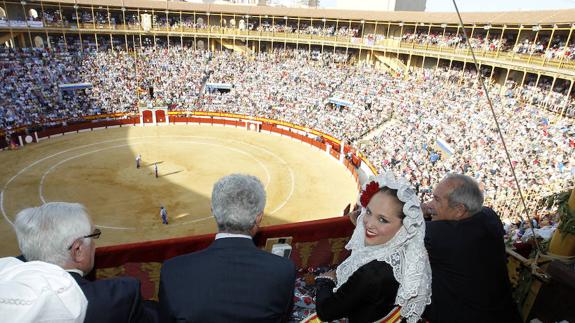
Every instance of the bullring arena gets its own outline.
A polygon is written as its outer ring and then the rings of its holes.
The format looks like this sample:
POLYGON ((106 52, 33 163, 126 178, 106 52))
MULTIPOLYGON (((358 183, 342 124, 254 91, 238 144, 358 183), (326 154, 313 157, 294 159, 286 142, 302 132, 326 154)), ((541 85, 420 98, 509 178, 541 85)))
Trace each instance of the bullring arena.
POLYGON ((305 221, 331 217, 340 214, 347 204, 356 202, 357 184, 352 173, 341 163, 323 150, 288 136, 277 134, 249 131, 244 128, 180 124, 142 127, 103 128, 51 138, 23 149, 4 153, 0 157, 3 166, 0 179, 3 184, 2 211, 6 221, 2 221, 2 236, 6 238, 1 246, 2 255, 18 253, 15 237, 8 223, 19 210, 51 201, 67 201, 83 203, 91 214, 96 225, 104 231, 99 245, 113 245, 123 243, 162 239, 217 232, 217 228, 211 215, 209 202, 213 183, 222 176, 232 173, 246 173, 259 177, 264 184, 268 195, 263 226, 305 221), (162 225, 158 210, 161 204, 169 211, 169 226, 162 225), (139 153, 142 157, 142 169, 136 169, 135 159, 139 153), (159 177, 155 178, 154 163, 158 163, 159 177))

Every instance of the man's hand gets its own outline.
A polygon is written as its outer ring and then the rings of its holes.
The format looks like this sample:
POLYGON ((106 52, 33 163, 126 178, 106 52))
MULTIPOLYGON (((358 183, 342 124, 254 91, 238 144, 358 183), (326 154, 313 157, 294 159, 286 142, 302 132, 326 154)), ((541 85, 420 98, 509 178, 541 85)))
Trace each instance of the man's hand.
POLYGON ((424 203, 420 205, 422 206, 421 207, 424 219, 427 220, 431 220, 434 214, 434 211, 432 207, 431 209, 430 203, 424 203))
POLYGON ((331 278, 335 280, 336 278, 336 272, 335 270, 332 270, 328 271, 322 274, 322 276, 326 276, 331 278))

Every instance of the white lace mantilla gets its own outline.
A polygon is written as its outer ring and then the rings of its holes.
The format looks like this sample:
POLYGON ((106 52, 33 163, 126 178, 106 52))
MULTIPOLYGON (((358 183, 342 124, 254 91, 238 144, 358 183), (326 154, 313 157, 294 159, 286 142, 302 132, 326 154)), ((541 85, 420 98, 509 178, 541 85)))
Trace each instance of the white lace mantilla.
POLYGON ((358 218, 356 227, 345 249, 352 250, 351 255, 337 267, 337 285, 334 291, 344 284, 353 273, 362 266, 374 260, 383 261, 389 264, 393 269, 394 276, 399 284, 395 304, 401 306, 401 316, 410 323, 418 321, 427 305, 431 303, 431 271, 427 252, 424 245, 425 223, 418 198, 408 182, 402 178, 397 181, 391 172, 387 172, 375 178, 371 178, 367 183, 374 181, 378 183, 380 188, 387 187, 397 190, 398 199, 405 203, 403 209, 405 216, 402 226, 393 238, 384 244, 373 246, 365 246, 365 231, 363 220, 366 209, 362 208, 361 214, 358 218))

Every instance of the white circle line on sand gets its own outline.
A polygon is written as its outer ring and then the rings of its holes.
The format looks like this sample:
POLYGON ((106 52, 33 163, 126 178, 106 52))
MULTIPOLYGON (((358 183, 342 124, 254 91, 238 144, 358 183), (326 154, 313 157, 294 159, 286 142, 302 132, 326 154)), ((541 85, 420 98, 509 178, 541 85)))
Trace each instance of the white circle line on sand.
MULTIPOLYGON (((23 168, 19 171, 7 181, 0 192, 0 210, 2 213, 3 217, 9 224, 13 226, 13 222, 8 218, 4 205, 4 193, 9 184, 15 180, 20 175, 34 166, 46 160, 65 153, 68 152, 102 144, 123 141, 130 139, 162 138, 197 138, 214 140, 219 141, 227 141, 239 143, 251 146, 257 149, 263 150, 267 152, 284 163, 289 169, 291 181, 291 188, 288 196, 280 206, 273 210, 270 214, 273 214, 283 207, 291 197, 295 189, 295 179, 291 168, 288 163, 277 155, 262 147, 235 140, 223 140, 222 138, 201 136, 141 136, 137 137, 116 139, 100 141, 63 150, 35 161, 23 168)), ((132 144, 139 144, 137 143, 129 143, 132 144)))
POLYGON ((290 174, 291 183, 292 183, 290 191, 287 196, 282 203, 269 213, 269 214, 273 214, 283 208, 291 198, 294 192, 295 188, 295 177, 292 169, 290 168, 292 167, 288 167, 288 170, 290 174))
POLYGON ((177 224, 180 225, 181 225, 193 223, 204 221, 208 219, 213 219, 213 216, 207 216, 207 217, 196 219, 180 223, 177 224))
MULTIPOLYGON (((208 143, 199 143, 201 144, 224 147, 226 149, 228 149, 248 156, 259 164, 262 169, 263 169, 266 176, 266 181, 265 188, 267 188, 271 182, 271 176, 269 171, 267 167, 258 159, 252 154, 243 150, 234 147, 230 147, 223 145, 208 143)), ((171 142, 180 143, 191 143, 188 141, 173 141, 171 142)))
MULTIPOLYGON (((125 144, 119 145, 93 150, 76 155, 70 157, 60 161, 49 168, 42 174, 38 189, 39 196, 43 204, 47 203, 47 202, 44 196, 44 183, 47 175, 51 173, 55 169, 61 165, 71 160, 76 159, 91 154, 107 150, 120 148, 133 145, 143 144, 145 143, 127 143, 125 144)), ((211 143, 188 141, 175 141, 176 143, 208 145, 222 147, 245 155, 256 161, 264 171, 267 179, 266 188, 271 183, 271 177, 268 168, 258 159, 252 154, 243 150, 233 147, 229 147, 224 145, 211 143)), ((129 227, 113 227, 111 226, 95 225, 103 228, 123 230, 134 230, 137 228, 129 227)), ((185 224, 199 222, 194 220, 195 221, 188 221, 183 223, 179 223, 180 225, 185 224)))
MULTIPOLYGON (((6 189, 10 183, 23 173, 32 167, 40 163, 41 162, 67 152, 80 149, 105 143, 121 141, 126 139, 113 139, 115 140, 100 141, 100 142, 84 145, 68 149, 58 152, 35 161, 23 168, 19 171, 6 182, 2 189, 2 193, 6 191, 6 189)), ((3 199, 0 199, 0 210, 4 218, 9 224, 13 226, 13 222, 10 220, 5 211, 4 204, 3 194, 1 194, 3 199)))
MULTIPOLYGON (((290 191, 285 199, 273 210, 268 214, 274 214, 286 205, 293 195, 295 191, 295 176, 293 170, 289 164, 285 160, 274 153, 265 148, 245 142, 231 139, 227 139, 202 136, 195 136, 173 135, 168 136, 149 136, 155 138, 197 138, 231 142, 242 145, 246 145, 263 151, 269 154, 281 162, 288 169, 290 176, 290 181, 291 185, 290 187, 290 191)), ((134 137, 134 139, 143 138, 148 138, 148 136, 144 137, 134 137)))
MULTIPOLYGON (((140 145, 145 143, 128 143, 125 144, 114 146, 93 150, 77 155, 64 159, 53 165, 45 171, 42 175, 39 186, 38 185, 38 190, 42 203, 46 203, 46 199, 44 197, 43 187, 46 176, 56 168, 61 165, 71 160, 102 151, 124 147, 134 145, 140 145)), ((267 188, 271 182, 271 178, 270 173, 267 167, 258 159, 254 155, 240 149, 234 147, 230 147, 211 143, 188 141, 175 141, 178 143, 183 143, 187 144, 191 143, 195 144, 206 145, 221 147, 234 151, 238 153, 243 154, 251 158, 258 163, 263 170, 266 175, 266 183, 265 187, 267 188)))
POLYGON ((4 211, 3 205, 4 197, 4 191, 0 191, 0 208, 1 206, 3 216, 6 222, 7 221, 12 227, 13 225, 13 224, 11 220, 9 219, 4 211))
MULTIPOLYGON (((269 213, 269 214, 273 214, 283 208, 291 198, 295 190, 295 177, 293 171, 293 170, 289 164, 282 158, 278 156, 274 153, 265 148, 261 147, 251 144, 243 142, 238 142, 241 144, 248 145, 257 149, 259 149, 271 155, 277 159, 286 166, 288 170, 290 175, 290 182, 291 184, 290 191, 287 196, 283 201, 282 203, 269 213)), ((237 142, 239 141, 233 140, 228 140, 233 142, 237 142)))
POLYGON ((108 226, 100 225, 95 225, 95 227, 107 229, 120 230, 136 230, 136 228, 134 227, 129 228, 123 227, 108 226))
MULTIPOLYGON (((174 135, 169 136, 162 136, 162 138, 194 138, 209 139, 219 141, 223 141, 232 142, 237 144, 249 146, 260 150, 265 152, 269 154, 281 162, 288 169, 290 176, 290 190, 287 196, 275 209, 268 213, 270 215, 275 213, 285 206, 292 196, 295 191, 295 176, 293 170, 289 164, 284 159, 280 157, 276 154, 265 148, 256 145, 241 141, 230 139, 216 138, 212 137, 200 136, 190 136, 174 135)), ((134 137, 137 138, 145 138, 143 137, 134 137)))
POLYGON ((171 136, 166 136, 161 138, 170 138, 197 138, 208 139, 238 143, 242 145, 246 145, 263 151, 271 155, 278 160, 287 167, 288 171, 289 171, 291 184, 290 191, 287 196, 280 205, 267 214, 273 214, 283 208, 291 198, 295 190, 295 176, 291 167, 285 160, 274 153, 265 148, 255 145, 251 144, 241 141, 230 139, 215 138, 211 137, 201 136, 182 136, 175 135, 171 136))
POLYGON ((39 197, 43 204, 47 203, 44 196, 43 191, 44 182, 47 175, 55 169, 61 165, 71 160, 75 159, 91 154, 107 150, 119 148, 131 145, 129 144, 124 144, 98 149, 82 153, 62 160, 53 165, 45 171, 42 175, 38 188, 39 197))

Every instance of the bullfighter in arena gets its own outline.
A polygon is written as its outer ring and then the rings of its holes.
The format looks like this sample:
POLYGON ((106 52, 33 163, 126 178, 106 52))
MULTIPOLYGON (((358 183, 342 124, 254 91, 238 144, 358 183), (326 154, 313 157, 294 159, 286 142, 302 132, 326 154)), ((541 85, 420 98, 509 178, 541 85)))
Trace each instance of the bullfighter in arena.
POLYGON ((167 225, 168 224, 167 211, 164 207, 165 206, 161 206, 160 209, 160 215, 162 219, 162 223, 167 225))

